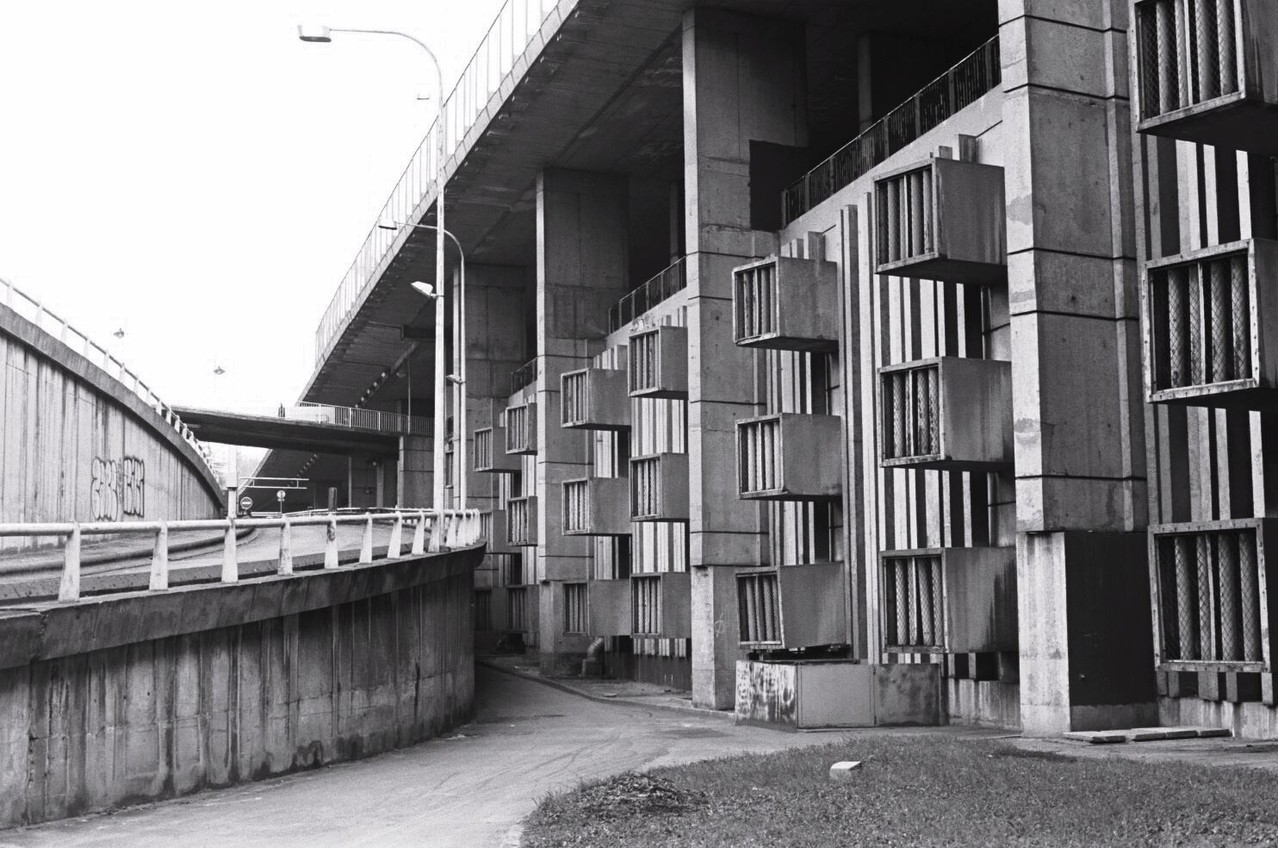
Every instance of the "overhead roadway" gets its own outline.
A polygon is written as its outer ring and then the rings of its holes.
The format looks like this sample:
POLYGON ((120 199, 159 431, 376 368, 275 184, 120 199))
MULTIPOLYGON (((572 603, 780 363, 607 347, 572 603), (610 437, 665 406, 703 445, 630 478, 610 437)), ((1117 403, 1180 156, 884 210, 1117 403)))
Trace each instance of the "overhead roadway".
POLYGON ((400 436, 396 433, 357 429, 327 423, 303 421, 272 416, 261 416, 176 406, 175 411, 201 441, 308 453, 378 455, 398 453, 400 436))

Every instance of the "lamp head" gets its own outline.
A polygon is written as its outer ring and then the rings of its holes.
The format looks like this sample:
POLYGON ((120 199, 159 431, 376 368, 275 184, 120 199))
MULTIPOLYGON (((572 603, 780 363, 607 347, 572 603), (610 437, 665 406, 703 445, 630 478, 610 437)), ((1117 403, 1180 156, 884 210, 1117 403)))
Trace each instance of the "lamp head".
POLYGON ((307 26, 300 24, 298 26, 298 36, 301 41, 309 43, 328 43, 332 41, 330 28, 326 26, 307 26))
POLYGON ((419 281, 411 283, 412 288, 425 297, 433 299, 438 296, 432 284, 419 281))

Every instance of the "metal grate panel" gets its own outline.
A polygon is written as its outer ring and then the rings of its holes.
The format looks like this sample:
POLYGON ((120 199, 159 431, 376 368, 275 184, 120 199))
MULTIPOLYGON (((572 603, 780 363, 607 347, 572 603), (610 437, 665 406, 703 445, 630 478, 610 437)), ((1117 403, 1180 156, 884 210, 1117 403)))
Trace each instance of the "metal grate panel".
POLYGON ((633 577, 631 581, 632 601, 632 632, 637 635, 659 635, 662 630, 662 617, 660 576, 651 576, 633 577))
POLYGON ((565 633, 576 634, 585 634, 588 630, 587 587, 585 583, 566 583, 564 587, 564 627, 565 633))
POLYGON ((1250 300, 1247 250, 1153 268, 1148 273, 1148 279, 1153 339, 1151 384, 1154 391, 1252 378, 1254 374, 1251 343, 1252 307, 1250 300))
POLYGON ((930 165, 883 179, 876 183, 876 209, 877 259, 880 266, 925 256, 936 251, 933 170, 930 165))
POLYGON ((917 368, 883 373, 881 383, 883 420, 881 426, 884 459, 922 458, 941 454, 939 379, 939 365, 931 364, 917 368))
POLYGON ((780 643, 782 639, 779 616, 778 578, 776 573, 756 573, 737 576, 740 641, 744 643, 780 643))
POLYGON ((779 333, 777 310, 779 305, 777 283, 777 265, 773 263, 754 265, 734 272, 736 321, 735 325, 738 342, 779 333))
POLYGON ((1154 541, 1159 591, 1159 625, 1162 638, 1162 659, 1172 661, 1233 662, 1263 662, 1262 633, 1267 623, 1262 621, 1261 591, 1263 566, 1258 555, 1255 529, 1240 529, 1161 534, 1154 541))
POLYGON ((943 583, 941 557, 937 555, 886 557, 883 561, 882 597, 885 647, 890 650, 921 650, 936 651, 944 649, 943 583))
POLYGON ((1240 78, 1237 49, 1240 10, 1238 0, 1141 0, 1136 5, 1137 47, 1142 118, 1147 119, 1238 92, 1240 78))

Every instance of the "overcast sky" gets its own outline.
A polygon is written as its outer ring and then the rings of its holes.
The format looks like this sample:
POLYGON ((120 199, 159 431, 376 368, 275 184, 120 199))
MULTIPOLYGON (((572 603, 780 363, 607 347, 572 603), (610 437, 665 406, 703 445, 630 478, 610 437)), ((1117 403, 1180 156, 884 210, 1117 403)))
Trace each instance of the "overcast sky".
POLYGON ((314 366, 314 332, 319 318, 435 112, 435 102, 415 99, 436 89, 427 58, 408 40, 379 36, 335 36, 331 45, 302 44, 296 37, 297 23, 405 30, 434 47, 450 90, 501 6, 501 0, 227 0, 215 4, 143 0, 0 0, 0 274, 121 358, 170 403, 261 411, 296 399, 314 366))

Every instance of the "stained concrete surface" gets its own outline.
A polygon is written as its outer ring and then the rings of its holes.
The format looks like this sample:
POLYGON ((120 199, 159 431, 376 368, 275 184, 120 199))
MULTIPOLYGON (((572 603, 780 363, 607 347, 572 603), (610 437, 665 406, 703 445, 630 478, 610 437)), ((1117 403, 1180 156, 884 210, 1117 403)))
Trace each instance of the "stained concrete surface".
POLYGON ((107 814, 0 832, 0 848, 54 846, 58 848, 252 846, 279 848, 330 846, 487 848, 516 844, 519 823, 545 794, 573 787, 579 782, 628 770, 748 752, 765 752, 829 742, 829 734, 800 734, 736 725, 714 716, 621 703, 602 703, 482 666, 476 669, 476 719, 450 736, 367 760, 107 814))

